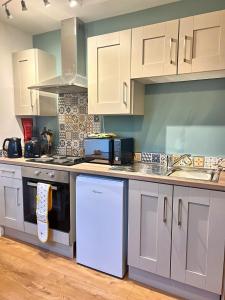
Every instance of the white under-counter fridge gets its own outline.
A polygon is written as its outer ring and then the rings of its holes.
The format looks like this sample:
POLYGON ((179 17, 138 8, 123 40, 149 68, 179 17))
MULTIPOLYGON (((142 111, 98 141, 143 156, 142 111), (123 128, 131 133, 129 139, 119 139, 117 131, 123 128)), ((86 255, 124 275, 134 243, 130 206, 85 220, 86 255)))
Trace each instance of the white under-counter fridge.
POLYGON ((78 175, 76 183, 76 259, 77 263, 81 264, 100 271, 122 278, 126 274, 127 254, 128 200, 128 188, 126 180, 115 179, 102 177, 83 175, 78 175))

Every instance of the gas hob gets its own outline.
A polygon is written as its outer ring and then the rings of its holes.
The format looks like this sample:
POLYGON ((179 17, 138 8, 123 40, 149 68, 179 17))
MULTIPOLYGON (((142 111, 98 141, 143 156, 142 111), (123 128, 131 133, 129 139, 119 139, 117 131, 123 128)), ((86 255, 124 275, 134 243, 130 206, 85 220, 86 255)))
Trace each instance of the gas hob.
POLYGON ((81 157, 76 157, 58 156, 53 156, 49 157, 43 156, 44 157, 28 159, 26 161, 30 162, 41 163, 55 165, 71 166, 84 162, 84 159, 81 157))

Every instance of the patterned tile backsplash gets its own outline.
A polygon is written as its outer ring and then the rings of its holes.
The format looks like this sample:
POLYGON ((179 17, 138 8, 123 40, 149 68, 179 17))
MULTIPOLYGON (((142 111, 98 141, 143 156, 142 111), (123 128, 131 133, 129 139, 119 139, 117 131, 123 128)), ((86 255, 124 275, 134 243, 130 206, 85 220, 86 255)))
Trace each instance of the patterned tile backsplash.
POLYGON ((141 155, 141 160, 142 162, 151 163, 155 163, 163 165, 167 164, 167 155, 164 153, 156 153, 142 152, 141 155))
POLYGON ((164 165, 172 166, 174 163, 174 166, 185 166, 199 168, 206 168, 215 169, 217 168, 219 164, 223 163, 225 166, 225 157, 216 157, 194 156, 190 156, 190 158, 188 158, 184 157, 184 158, 180 160, 181 154, 171 154, 167 155, 164 153, 141 152, 141 161, 145 163, 154 163, 164 165), (174 162, 179 161, 176 163, 174 162))
POLYGON ((57 148, 57 152, 59 155, 76 156, 82 156, 84 153, 83 144, 83 140, 88 134, 93 133, 99 133, 101 130, 101 126, 100 117, 96 115, 87 115, 88 108, 88 104, 87 93, 82 93, 80 94, 62 94, 59 96, 58 105, 59 132, 59 144, 57 148))

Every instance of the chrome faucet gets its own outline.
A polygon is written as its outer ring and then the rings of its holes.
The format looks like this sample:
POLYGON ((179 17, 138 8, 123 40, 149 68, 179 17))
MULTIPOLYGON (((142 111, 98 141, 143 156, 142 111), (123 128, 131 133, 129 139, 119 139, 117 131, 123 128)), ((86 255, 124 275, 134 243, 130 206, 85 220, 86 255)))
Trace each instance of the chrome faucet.
POLYGON ((189 161, 184 163, 189 166, 192 164, 191 154, 184 154, 182 155, 174 161, 171 165, 171 167, 173 167, 179 162, 186 158, 189 159, 187 160, 189 161))

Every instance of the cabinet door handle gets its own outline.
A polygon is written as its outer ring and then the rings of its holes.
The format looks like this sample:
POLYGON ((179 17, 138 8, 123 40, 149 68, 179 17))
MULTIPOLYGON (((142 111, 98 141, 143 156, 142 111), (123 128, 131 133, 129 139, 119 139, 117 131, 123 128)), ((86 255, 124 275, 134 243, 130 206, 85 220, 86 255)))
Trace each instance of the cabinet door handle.
POLYGON ((184 39, 183 47, 184 55, 183 57, 184 57, 183 61, 186 62, 187 62, 186 55, 186 47, 187 37, 185 34, 184 39))
POLYGON ((164 197, 164 205, 163 218, 163 222, 166 223, 167 221, 167 210, 168 198, 166 197, 164 197))
POLYGON ((178 226, 181 226, 182 224, 182 199, 179 199, 178 202, 178 226))
POLYGON ((17 206, 19 207, 20 206, 19 197, 19 189, 17 189, 17 206))
POLYGON ((30 101, 32 112, 33 110, 33 92, 34 91, 30 90, 30 101))
POLYGON ((170 38, 170 64, 173 64, 172 53, 172 44, 174 40, 173 38, 170 38))
POLYGON ((193 39, 192 37, 188 37, 186 34, 184 37, 184 57, 183 61, 186 63, 189 63, 187 62, 191 63, 193 58, 193 39), (190 59, 187 59, 186 56, 187 44, 187 40, 190 40, 190 59))
POLYGON ((0 172, 4 173, 8 173, 15 174, 15 171, 7 170, 0 170, 0 172))
POLYGON ((127 105, 127 83, 125 82, 123 82, 123 102, 126 107, 127 105))
POLYGON ((193 37, 190 37, 190 63, 192 63, 193 55, 193 37))
POLYGON ((173 38, 170 38, 170 57, 169 55, 170 64, 173 65, 171 64, 177 65, 177 56, 178 52, 177 54, 178 49, 176 48, 178 48, 177 45, 177 40, 173 38), (174 42, 175 46, 175 57, 173 61, 172 52, 172 46, 174 42))

